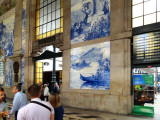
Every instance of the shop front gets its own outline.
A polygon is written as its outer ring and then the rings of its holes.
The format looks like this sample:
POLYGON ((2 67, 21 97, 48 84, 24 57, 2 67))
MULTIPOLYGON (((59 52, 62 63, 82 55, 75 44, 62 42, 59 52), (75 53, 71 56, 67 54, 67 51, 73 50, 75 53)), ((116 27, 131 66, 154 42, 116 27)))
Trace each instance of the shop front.
POLYGON ((160 95, 158 92, 158 87, 159 83, 158 81, 158 77, 160 74, 160 63, 159 65, 160 57, 160 40, 159 42, 160 36, 160 32, 158 31, 154 32, 152 32, 143 34, 135 35, 133 38, 133 50, 132 69, 132 80, 133 88, 132 86, 134 97, 134 103, 133 110, 132 114, 137 115, 143 115, 151 117, 158 114, 160 113, 157 111, 159 105, 158 102, 160 95))

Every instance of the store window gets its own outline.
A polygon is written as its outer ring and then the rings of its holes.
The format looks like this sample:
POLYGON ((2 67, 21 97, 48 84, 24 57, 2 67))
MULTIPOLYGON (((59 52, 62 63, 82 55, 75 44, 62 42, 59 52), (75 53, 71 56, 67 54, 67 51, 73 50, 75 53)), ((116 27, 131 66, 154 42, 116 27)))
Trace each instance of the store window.
POLYGON ((146 25, 155 23, 160 22, 160 0, 132 0, 132 26, 133 28, 146 25))
POLYGON ((46 38, 52 36, 56 34, 64 32, 63 31, 63 0, 37 0, 36 13, 36 38, 37 40, 40 39, 46 38))

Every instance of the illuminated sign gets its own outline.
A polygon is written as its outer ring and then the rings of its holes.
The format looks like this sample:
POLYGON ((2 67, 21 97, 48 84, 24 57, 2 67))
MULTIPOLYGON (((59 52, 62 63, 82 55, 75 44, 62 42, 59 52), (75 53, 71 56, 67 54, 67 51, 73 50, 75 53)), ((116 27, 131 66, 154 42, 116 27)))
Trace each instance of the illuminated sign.
POLYGON ((133 39, 133 64, 151 63, 160 63, 160 32, 152 32, 150 33, 142 34, 134 36, 133 39))

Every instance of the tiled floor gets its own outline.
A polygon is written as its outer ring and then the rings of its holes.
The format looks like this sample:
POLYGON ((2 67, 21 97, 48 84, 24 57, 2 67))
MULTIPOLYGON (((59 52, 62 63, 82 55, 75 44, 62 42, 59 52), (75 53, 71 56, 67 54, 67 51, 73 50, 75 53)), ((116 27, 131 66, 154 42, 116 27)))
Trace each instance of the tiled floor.
MULTIPOLYGON (((120 115, 108 113, 104 112, 88 110, 81 109, 68 107, 64 107, 65 111, 64 118, 64 120, 160 120, 160 95, 159 93, 156 97, 154 106, 155 108, 155 113, 154 118, 142 116, 125 115, 120 115)), ((12 107, 12 103, 11 100, 8 100, 8 104, 10 108, 12 107)), ((12 117, 11 120, 14 120, 14 117, 12 117)))

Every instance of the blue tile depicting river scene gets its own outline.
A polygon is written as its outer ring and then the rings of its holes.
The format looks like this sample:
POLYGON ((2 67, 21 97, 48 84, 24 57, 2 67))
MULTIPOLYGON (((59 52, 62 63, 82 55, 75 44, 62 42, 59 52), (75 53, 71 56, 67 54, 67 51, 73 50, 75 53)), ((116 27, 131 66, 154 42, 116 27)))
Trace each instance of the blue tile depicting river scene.
POLYGON ((92 89, 105 90, 109 90, 110 88, 110 42, 106 42, 104 43, 96 44, 88 46, 81 47, 72 49, 71 52, 70 75, 70 88, 75 89, 92 89))
POLYGON ((110 0, 71 0, 71 44, 82 42, 99 38, 105 37, 110 35, 110 0))
POLYGON ((11 60, 9 61, 7 61, 5 67, 5 86, 12 86, 13 82, 13 61, 11 60))

